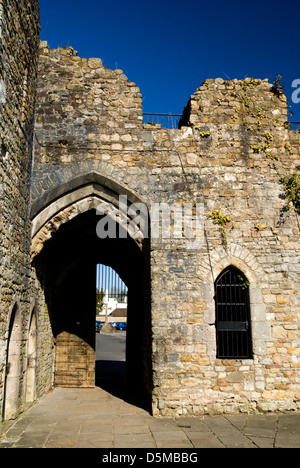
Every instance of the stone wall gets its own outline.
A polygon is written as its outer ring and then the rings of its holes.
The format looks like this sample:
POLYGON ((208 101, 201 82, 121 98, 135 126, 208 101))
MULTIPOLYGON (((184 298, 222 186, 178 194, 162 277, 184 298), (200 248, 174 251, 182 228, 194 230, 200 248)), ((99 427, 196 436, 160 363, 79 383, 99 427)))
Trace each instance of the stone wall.
POLYGON ((42 328, 42 324, 32 319, 35 308, 35 291, 30 272, 30 180, 32 157, 33 125, 39 41, 39 6, 37 0, 0 0, 0 81, 1 85, 0 108, 0 148, 1 154, 0 169, 1 173, 0 192, 0 230, 1 234, 0 251, 0 418, 14 418, 24 406, 26 401, 32 401, 36 396, 38 391, 29 390, 28 378, 29 372, 31 382, 36 379, 28 369, 36 369, 36 347, 33 343, 37 325, 42 328), (30 350, 33 354, 29 357, 28 344, 31 339, 30 350))
POLYGON ((118 152, 129 146, 134 150, 138 142, 135 130, 142 120, 141 94, 135 84, 128 81, 122 70, 110 70, 104 67, 100 59, 81 59, 71 47, 54 50, 49 50, 46 42, 41 44, 41 61, 39 87, 39 104, 37 108, 36 135, 41 146, 36 154, 36 163, 59 164, 67 164, 84 155, 85 160, 93 158, 105 160, 105 150, 113 151, 115 155, 114 160, 121 167, 127 165, 127 161, 123 161, 118 152), (49 146, 56 151, 49 152, 49 146), (71 146, 72 156, 68 153, 71 146), (75 146, 77 155, 73 155, 75 146))
MULTIPOLYGON (((47 43, 41 43, 38 94, 36 112, 36 134, 32 189, 32 258, 38 258, 47 242, 74 218, 103 201, 117 212, 118 195, 127 195, 129 202, 145 202, 151 215, 152 204, 166 202, 168 206, 180 208, 186 203, 193 204, 188 216, 194 219, 196 203, 202 209, 203 221, 196 243, 187 242, 185 236, 150 237, 150 251, 142 241, 139 247, 150 266, 151 317, 149 312, 144 317, 145 374, 151 375, 152 414, 167 416, 210 413, 299 410, 299 353, 300 333, 299 252, 299 216, 293 207, 291 177, 298 180, 299 152, 299 134, 288 129, 286 99, 281 91, 265 80, 206 80, 190 99, 183 114, 179 129, 170 130, 142 123, 142 103, 140 91, 120 70, 107 70, 99 59, 81 59, 72 48, 49 50, 47 43), (254 354, 252 359, 221 360, 216 358, 214 283, 220 272, 230 264, 239 268, 249 282, 252 333, 254 354), (212 217, 212 213, 230 218, 223 229, 212 217)), ((133 353, 134 343, 127 342, 133 353)))
MULTIPOLYGON (((269 411, 299 409, 299 218, 286 196, 286 187, 281 181, 295 172, 299 175, 299 134, 289 131, 285 124, 287 118, 285 97, 266 81, 252 80, 226 82, 220 79, 205 81, 192 97, 184 113, 181 124, 190 126, 188 131, 182 125, 181 132, 190 131, 192 138, 176 146, 183 162, 184 172, 181 185, 172 186, 187 189, 204 204, 205 221, 204 228, 204 241, 200 249, 187 252, 177 244, 159 245, 152 253, 155 260, 153 264, 154 288, 161 289, 164 276, 162 295, 154 295, 153 317, 157 317, 157 325, 153 330, 154 336, 159 337, 155 346, 156 372, 157 414, 192 414, 206 412, 269 411), (250 360, 221 360, 216 358, 214 282, 221 271, 230 264, 239 268, 249 280, 254 357, 250 360), (226 224, 226 243, 221 229, 209 216, 215 209, 232 220, 226 224)), ((161 183, 165 188, 171 184, 161 183)), ((181 192, 179 198, 186 196, 181 192)))

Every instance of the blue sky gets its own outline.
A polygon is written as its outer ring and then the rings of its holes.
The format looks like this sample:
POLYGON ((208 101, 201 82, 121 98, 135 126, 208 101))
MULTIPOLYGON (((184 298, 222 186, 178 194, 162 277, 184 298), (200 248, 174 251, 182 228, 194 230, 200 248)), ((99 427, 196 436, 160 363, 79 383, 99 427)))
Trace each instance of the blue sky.
MULTIPOLYGON (((41 40, 47 40, 51 48, 68 45, 76 49, 82 58, 100 57, 106 67, 122 69, 129 80, 136 83, 142 92, 144 112, 157 113, 181 113, 190 96, 206 78, 241 79, 248 77, 268 78, 271 83, 280 73, 286 94, 290 99, 300 87, 300 42, 299 38, 300 20, 300 0, 279 1, 275 0, 248 1, 224 0, 154 0, 150 1, 134 0, 40 0, 41 26, 41 40), (299 80, 297 87, 292 89, 293 80, 299 80)), ((300 121, 300 104, 291 103, 294 114, 290 120, 300 121)))

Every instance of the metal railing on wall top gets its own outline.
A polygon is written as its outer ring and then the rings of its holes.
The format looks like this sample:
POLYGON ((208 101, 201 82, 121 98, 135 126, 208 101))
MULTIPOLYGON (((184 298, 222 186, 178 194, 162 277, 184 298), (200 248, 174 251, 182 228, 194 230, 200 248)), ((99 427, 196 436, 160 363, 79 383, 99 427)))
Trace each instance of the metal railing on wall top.
POLYGON ((143 123, 145 124, 156 125, 160 125, 162 129, 163 128, 168 129, 178 129, 179 122, 182 116, 181 114, 174 114, 152 113, 143 113, 143 123))

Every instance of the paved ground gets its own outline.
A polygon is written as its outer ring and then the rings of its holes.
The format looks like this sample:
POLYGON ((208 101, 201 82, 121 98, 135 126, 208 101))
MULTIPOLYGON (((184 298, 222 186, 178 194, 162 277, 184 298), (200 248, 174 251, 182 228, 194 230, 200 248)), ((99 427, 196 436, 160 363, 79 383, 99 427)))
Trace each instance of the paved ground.
POLYGON ((180 449, 217 448, 300 448, 300 414, 246 416, 248 415, 204 417, 169 419, 155 419, 146 411, 123 400, 125 361, 124 355, 126 332, 110 335, 97 334, 96 373, 96 387, 92 389, 68 389, 56 388, 38 401, 15 421, 0 424, 0 448, 99 448, 108 449, 113 448, 180 449))
POLYGON ((50 392, 37 402, 14 422, 0 424, 0 448, 140 448, 155 449, 182 448, 186 449, 209 448, 300 448, 300 414, 247 416, 247 415, 185 418, 173 419, 155 419, 144 410, 127 403, 122 399, 98 387, 92 389, 66 389, 58 388, 50 392))

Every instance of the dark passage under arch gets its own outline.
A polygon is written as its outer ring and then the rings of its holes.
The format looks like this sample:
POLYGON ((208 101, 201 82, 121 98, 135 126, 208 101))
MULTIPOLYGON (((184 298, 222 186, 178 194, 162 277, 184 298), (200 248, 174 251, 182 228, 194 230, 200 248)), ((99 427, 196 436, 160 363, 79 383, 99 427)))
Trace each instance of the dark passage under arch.
POLYGON ((43 249, 33 262, 44 289, 56 347, 56 358, 54 382, 56 386, 75 387, 91 387, 95 385, 95 321, 96 299, 95 295, 96 273, 96 264, 101 263, 112 267, 128 287, 128 304, 126 358, 126 393, 127 399, 147 407, 151 405, 152 379, 152 368, 150 294, 149 253, 147 244, 141 249, 131 237, 98 239, 95 226, 100 219, 95 210, 90 210, 69 221, 60 227, 44 245, 43 249))

